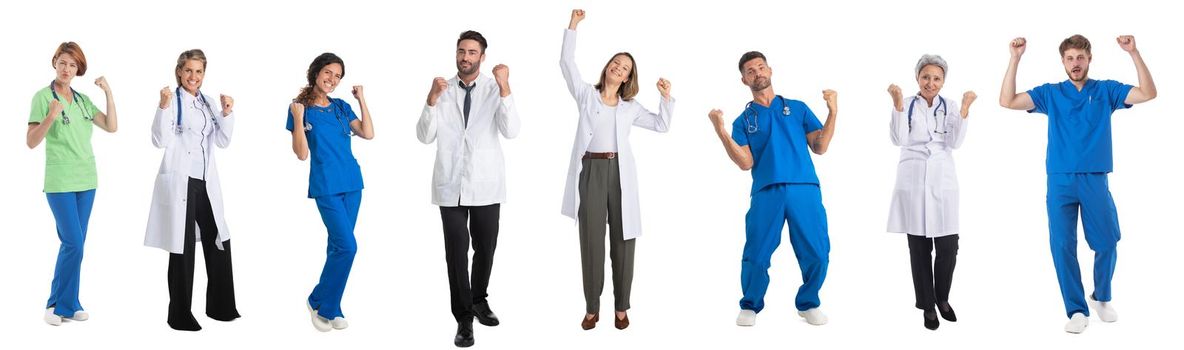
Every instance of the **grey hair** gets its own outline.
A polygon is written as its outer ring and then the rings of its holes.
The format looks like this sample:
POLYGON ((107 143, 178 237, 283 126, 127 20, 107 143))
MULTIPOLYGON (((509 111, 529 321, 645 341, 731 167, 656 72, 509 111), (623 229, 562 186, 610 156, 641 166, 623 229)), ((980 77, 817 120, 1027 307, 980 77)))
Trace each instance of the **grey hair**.
POLYGON ((924 54, 918 61, 915 68, 915 72, 918 77, 923 67, 930 65, 935 65, 941 68, 944 75, 948 74, 948 66, 946 61, 939 55, 928 54, 924 54))

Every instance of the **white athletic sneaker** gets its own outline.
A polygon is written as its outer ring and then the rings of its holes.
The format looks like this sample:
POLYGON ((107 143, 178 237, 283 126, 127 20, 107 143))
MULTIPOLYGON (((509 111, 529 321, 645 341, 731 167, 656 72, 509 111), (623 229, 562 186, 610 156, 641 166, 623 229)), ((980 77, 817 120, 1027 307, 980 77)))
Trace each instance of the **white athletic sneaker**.
POLYGON ((736 320, 736 324, 739 326, 751 326, 755 325, 757 314, 752 310, 743 309, 740 312, 736 320))
POLYGON ((311 315, 311 321, 315 329, 321 332, 326 332, 330 331, 333 327, 331 326, 330 321, 318 315, 317 311, 311 307, 311 305, 306 302, 306 305, 311 315))
POLYGON ((1064 330, 1069 333, 1078 334, 1082 333, 1087 327, 1089 323, 1088 318, 1082 313, 1074 313, 1069 322, 1065 324, 1064 330))
POLYGON ((329 321, 331 322, 332 329, 333 328, 337 330, 342 330, 348 328, 349 325, 347 321, 344 317, 337 317, 329 321))
POLYGON ((807 310, 798 312, 799 316, 804 317, 809 324, 818 326, 826 324, 828 321, 828 317, 817 308, 813 308, 807 310))
POLYGON ((62 323, 62 317, 54 314, 54 309, 55 308, 51 307, 46 309, 44 317, 44 321, 48 324, 54 326, 60 326, 62 323))
POLYGON ((74 321, 85 321, 89 319, 89 313, 85 311, 81 310, 79 310, 74 313, 71 317, 67 317, 65 318, 74 321))
POLYGON ((1095 312, 1100 319, 1104 322, 1117 322, 1117 315, 1116 311, 1111 304, 1111 302, 1105 302, 1097 301, 1091 294, 1088 299, 1088 304, 1095 312))

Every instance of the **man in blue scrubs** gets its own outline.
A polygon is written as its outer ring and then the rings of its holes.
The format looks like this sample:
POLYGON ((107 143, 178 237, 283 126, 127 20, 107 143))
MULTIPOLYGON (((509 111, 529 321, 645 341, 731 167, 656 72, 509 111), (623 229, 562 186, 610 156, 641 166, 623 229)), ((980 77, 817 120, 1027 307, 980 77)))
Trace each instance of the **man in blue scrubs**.
POLYGON ((746 216, 746 239, 742 261, 741 279, 743 296, 740 302, 741 311, 737 319, 739 326, 754 326, 756 314, 764 308, 764 298, 769 282, 770 258, 780 242, 782 229, 788 221, 790 240, 802 272, 803 285, 799 288, 795 301, 798 314, 814 325, 826 324, 828 318, 819 310, 820 302, 818 294, 826 275, 830 247, 825 209, 822 203, 818 180, 809 151, 821 155, 826 151, 834 133, 837 116, 837 93, 831 90, 822 91, 829 113, 824 126, 805 103, 775 95, 770 82, 772 71, 762 53, 753 51, 744 54, 739 63, 743 83, 751 89, 753 100, 733 123, 731 135, 724 127, 723 114, 718 108, 708 114, 729 157, 743 170, 751 170, 753 180, 750 208, 746 216))
POLYGON ((1011 109, 1046 114, 1048 118, 1048 142, 1046 159, 1047 183, 1047 206, 1052 256, 1069 321, 1064 328, 1067 333, 1081 333, 1088 325, 1089 310, 1083 290, 1077 256, 1077 224, 1079 211, 1087 243, 1094 252, 1094 289, 1087 302, 1104 322, 1116 322, 1117 314, 1111 304, 1111 285, 1116 259, 1116 244, 1121 238, 1115 205, 1108 188, 1107 174, 1113 171, 1111 129, 1111 116, 1113 111, 1151 100, 1156 97, 1156 88, 1136 46, 1133 36, 1125 35, 1117 37, 1118 45, 1132 56, 1138 76, 1139 88, 1109 80, 1100 81, 1087 78, 1092 57, 1090 41, 1081 35, 1075 35, 1064 40, 1059 49, 1068 80, 1054 84, 1044 84, 1023 93, 1016 94, 1015 82, 1018 63, 1026 48, 1026 38, 1016 38, 1011 43, 1011 60, 1003 82, 1000 97, 1001 106, 1011 109))

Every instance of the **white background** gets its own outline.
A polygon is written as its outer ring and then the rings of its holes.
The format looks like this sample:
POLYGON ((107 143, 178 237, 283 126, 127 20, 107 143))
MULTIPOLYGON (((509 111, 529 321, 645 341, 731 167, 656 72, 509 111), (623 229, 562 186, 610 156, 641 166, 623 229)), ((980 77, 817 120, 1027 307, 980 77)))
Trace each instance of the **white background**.
MULTIPOLYGON (((455 326, 450 311, 438 207, 430 205, 430 177, 436 146, 418 143, 413 131, 432 78, 454 76, 454 40, 462 30, 477 29, 490 40, 484 74, 496 63, 507 63, 523 127, 520 137, 505 141, 509 200, 504 205, 490 299, 503 324, 495 329, 476 325, 477 346, 486 349, 841 346, 912 347, 925 343, 985 347, 1008 346, 1111 347, 1169 341, 1179 325, 1180 238, 1180 115, 1168 113, 1180 94, 1179 25, 1164 1, 1046 3, 1037 1, 915 2, 611 1, 524 3, 476 1, 389 3, 347 1, 264 3, 244 1, 163 2, 146 4, 19 1, 8 5, 0 24, 3 122, 1 129, 4 252, 0 256, 0 297, 5 303, 0 329, 6 347, 97 345, 145 348, 164 342, 182 348, 267 346, 277 348, 450 348, 455 326), (1123 230, 1113 294, 1120 322, 1105 325, 1095 317, 1086 333, 1077 337, 1062 332, 1065 316, 1049 252, 1044 200, 1046 117, 1002 109, 996 103, 1012 37, 1027 36, 1030 47, 1019 68, 1018 90, 1066 79, 1056 51, 1060 40, 1077 32, 1093 40, 1092 77, 1138 84, 1130 58, 1113 40, 1119 34, 1133 34, 1159 87, 1159 99, 1116 113, 1113 125, 1115 172, 1109 178, 1123 230), (837 89, 841 108, 835 139, 826 155, 814 157, 828 211, 833 252, 822 301, 831 323, 814 328, 795 315, 792 299, 801 279, 787 239, 774 257, 766 308, 754 328, 735 327, 743 228, 751 176, 729 162, 705 115, 713 107, 733 117, 751 97, 735 66, 741 53, 759 49, 769 57, 776 93, 804 101, 823 119, 826 113, 820 90, 837 89), (613 52, 632 51, 643 82, 638 101, 657 110, 657 77, 670 78, 678 102, 670 134, 635 129, 633 138, 639 169, 645 234, 638 240, 631 328, 616 331, 607 317, 591 332, 577 328, 583 309, 576 225, 558 213, 577 114, 557 65, 562 35, 572 7, 586 8, 576 59, 586 78, 593 79, 613 52), (234 248, 237 301, 243 318, 227 324, 204 318, 204 271, 199 258, 193 311, 205 329, 193 334, 167 328, 166 252, 141 246, 152 186, 162 152, 151 146, 149 128, 161 87, 175 85, 172 74, 177 54, 190 48, 203 48, 210 60, 203 92, 235 96, 238 121, 232 146, 218 154, 234 248), (981 98, 971 109, 969 138, 956 154, 962 193, 962 240, 951 300, 961 319, 932 332, 923 328, 913 298, 905 237, 884 231, 899 150, 888 142, 889 83, 914 90, 913 65, 923 52, 941 54, 951 64, 944 96, 975 90, 981 98), (309 61, 326 50, 342 56, 347 72, 335 96, 350 100, 347 86, 364 84, 378 137, 353 143, 367 183, 356 233, 360 247, 342 304, 352 328, 322 335, 311 328, 303 303, 322 269, 326 234, 312 199, 306 199, 308 164, 295 159, 283 126, 286 106, 302 85, 309 61), (81 299, 92 319, 51 328, 40 321, 59 245, 42 188, 44 145, 30 151, 23 146, 30 96, 52 80, 51 55, 60 41, 78 41, 89 59, 89 72, 72 86, 101 102, 94 78, 107 76, 119 110, 120 131, 93 137, 100 179, 83 265, 81 299)), ((1092 254, 1081 239, 1080 251, 1087 293, 1091 288, 1092 254)), ((610 279, 602 300, 606 317, 613 305, 610 279)))

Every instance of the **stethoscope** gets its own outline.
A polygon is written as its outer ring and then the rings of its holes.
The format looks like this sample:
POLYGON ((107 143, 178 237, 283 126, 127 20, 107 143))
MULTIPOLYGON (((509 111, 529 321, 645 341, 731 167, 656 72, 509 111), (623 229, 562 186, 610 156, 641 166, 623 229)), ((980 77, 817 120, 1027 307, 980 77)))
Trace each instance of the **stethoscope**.
MULTIPOLYGON (((933 132, 939 134, 945 134, 949 132, 944 128, 948 115, 948 109, 944 98, 938 95, 939 102, 933 112, 934 118, 934 122, 943 126, 941 131, 937 130, 937 125, 934 126, 933 132), (939 124, 937 120, 937 113, 940 109, 942 113, 942 119, 939 124)), ((914 109, 917 99, 914 99, 912 104, 909 105, 908 115, 909 131, 911 131, 911 122, 914 109)))
MULTIPOLYGON (((183 131, 183 126, 182 122, 183 118, 182 109, 182 104, 181 87, 176 87, 177 105, 177 114, 175 128, 175 133, 180 135, 183 131)), ((209 117, 208 119, 214 123, 216 129, 218 122, 213 116, 213 111, 207 100, 205 99, 203 94, 198 91, 195 97, 197 101, 199 101, 204 105, 205 110, 198 108, 199 112, 203 113, 203 117, 209 117), (210 113, 210 115, 205 115, 207 109, 210 113)), ((203 125, 203 135, 204 133, 205 125, 203 125)))
MULTIPOLYGON (((747 133, 752 134, 759 132, 759 115, 752 107, 752 103, 751 101, 747 103, 743 114, 746 126, 747 133), (749 119, 751 114, 751 120, 749 119)), ((783 97, 778 94, 778 98, 783 106, 782 112, 784 116, 788 116, 791 114, 791 110, 783 97)))
MULTIPOLYGON (((70 87, 72 93, 74 98, 74 104, 79 107, 83 111, 84 117, 87 121, 93 121, 93 117, 86 108, 81 106, 82 97, 77 91, 70 87)), ((54 86, 54 82, 51 81, 50 88, 53 98, 60 103, 62 102, 58 95, 54 86)), ((66 125, 69 125, 71 121, 69 117, 65 113, 64 107, 61 113, 62 122, 66 125)))
MULTIPOLYGON (((347 137, 354 136, 353 132, 343 120, 342 112, 340 107, 336 101, 330 100, 330 106, 326 107, 329 108, 334 112, 335 118, 342 127, 344 131, 344 135, 347 137)), ((304 121, 304 128, 306 132, 310 132, 313 128, 312 124, 308 121, 307 114, 304 121)), ((317 106, 319 108, 323 108, 318 106, 317 106)))

